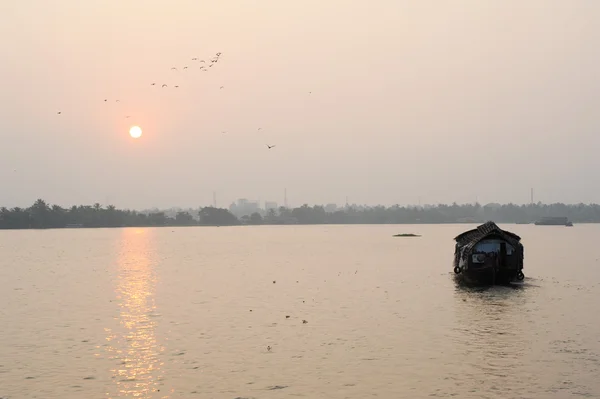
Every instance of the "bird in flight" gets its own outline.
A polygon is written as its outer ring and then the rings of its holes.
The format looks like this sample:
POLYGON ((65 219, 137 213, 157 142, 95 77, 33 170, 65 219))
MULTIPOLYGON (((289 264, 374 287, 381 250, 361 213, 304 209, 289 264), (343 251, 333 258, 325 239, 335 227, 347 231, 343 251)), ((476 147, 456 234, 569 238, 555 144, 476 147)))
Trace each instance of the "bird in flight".
POLYGON ((107 99, 104 99, 104 102, 107 102, 107 99))
POLYGON ((58 111, 57 114, 59 115, 63 112, 60 111, 58 111))
POLYGON ((223 89, 224 87, 225 86, 220 86, 220 89, 223 89))
POLYGON ((130 118, 130 116, 125 116, 126 119, 130 118))
POLYGON ((120 100, 116 100, 116 102, 120 102, 120 100))
POLYGON ((167 87, 168 87, 167 84, 164 84, 160 87, 164 87, 162 88, 167 87))
POLYGON ((198 62, 205 63, 205 60, 201 60, 198 62))
POLYGON ((195 57, 191 59, 194 61, 197 61, 198 59, 199 58, 195 57))
POLYGON ((179 88, 179 86, 177 85, 175 85, 174 88, 179 88))
POLYGON ((260 126, 257 130, 259 131, 263 129, 261 128, 260 126))
POLYGON ((218 58, 222 53, 221 52, 217 52, 216 55, 218 58))
POLYGON ((177 70, 177 68, 176 67, 172 67, 171 70, 177 70))
POLYGON ((269 145, 267 144, 268 149, 274 148, 276 146, 274 145, 269 145))
POLYGON ((185 70, 189 68, 187 67, 186 65, 183 69, 185 70))
POLYGON ((220 132, 223 134, 228 133, 225 131, 220 132))
POLYGON ((151 86, 155 86, 157 84, 155 83, 151 83, 151 86))

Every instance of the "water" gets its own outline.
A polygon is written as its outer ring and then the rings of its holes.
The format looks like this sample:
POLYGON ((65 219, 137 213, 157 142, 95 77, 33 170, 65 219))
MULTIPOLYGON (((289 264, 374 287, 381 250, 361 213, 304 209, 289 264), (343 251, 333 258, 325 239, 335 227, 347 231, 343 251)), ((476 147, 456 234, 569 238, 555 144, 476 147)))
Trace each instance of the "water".
POLYGON ((559 398, 600 396, 600 317, 595 308, 600 292, 600 251, 595 248, 600 225, 577 225, 573 228, 520 225, 504 226, 524 237, 526 282, 514 288, 496 287, 484 290, 468 290, 457 287, 450 271, 454 248, 452 237, 470 226, 446 225, 442 226, 273 226, 251 227, 13 231, 0 231, 0 397, 17 398, 298 398, 433 398, 559 398), (420 233, 421 238, 392 238, 394 233, 420 233))

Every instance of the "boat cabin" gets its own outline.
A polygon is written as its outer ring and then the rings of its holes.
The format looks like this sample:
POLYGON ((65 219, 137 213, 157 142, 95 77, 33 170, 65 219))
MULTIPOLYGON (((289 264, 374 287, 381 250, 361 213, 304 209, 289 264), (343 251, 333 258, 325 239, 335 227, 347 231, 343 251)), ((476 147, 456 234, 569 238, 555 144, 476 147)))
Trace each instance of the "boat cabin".
POLYGON ((522 275, 524 252, 520 237, 513 233, 501 229, 493 222, 488 222, 473 229, 465 232, 455 237, 456 244, 455 249, 454 270, 455 274, 462 274, 469 280, 488 280, 494 283, 501 281, 509 282, 515 279, 522 280, 522 275))

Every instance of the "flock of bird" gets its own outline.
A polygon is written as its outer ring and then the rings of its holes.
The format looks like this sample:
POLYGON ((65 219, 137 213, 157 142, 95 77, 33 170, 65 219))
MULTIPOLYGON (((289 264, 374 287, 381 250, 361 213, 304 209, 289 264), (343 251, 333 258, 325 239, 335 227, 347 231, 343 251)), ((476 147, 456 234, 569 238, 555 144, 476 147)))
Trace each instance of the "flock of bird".
MULTIPOLYGON (((212 67, 217 64, 219 60, 222 53, 218 51, 215 56, 209 59, 209 63, 207 66, 203 65, 198 68, 202 71, 208 71, 207 68, 212 67)), ((199 60, 196 56, 191 60, 206 64, 206 60, 199 60)), ((160 86, 163 88, 167 88, 168 86, 165 82, 160 86)), ((178 67, 172 67, 171 70, 178 71, 178 67)), ((152 86, 156 86, 158 83, 154 82, 149 85, 152 86)), ((120 99, 115 99, 113 102, 120 103, 120 99)), ((189 67, 184 65, 183 70, 187 70, 189 67)), ((106 98, 103 100, 105 103, 110 101, 106 98)), ((179 85, 174 85, 173 88, 179 88, 179 85)), ((58 111, 57 114, 60 115, 62 114, 62 111, 58 111)), ((224 88, 224 86, 220 86, 220 90, 224 88)), ((125 116, 125 118, 130 118, 130 116, 125 116)))
MULTIPOLYGON (((192 58, 191 61, 196 62, 202 64, 198 69, 203 72, 208 72, 208 68, 210 68, 217 64, 219 60, 222 53, 217 51, 216 55, 207 61, 203 59, 200 59, 197 57, 192 58)), ((179 71, 179 68, 174 66, 170 68, 173 71, 179 71)), ((161 84, 161 88, 165 88, 170 87, 165 83, 161 84)), ((184 66, 181 70, 188 70, 190 66, 184 66)), ((149 85, 156 86, 158 83, 154 82, 149 85)), ((179 85, 174 85, 173 88, 179 88, 179 85)), ((220 90, 224 88, 224 86, 220 86, 220 90)))
MULTIPOLYGON (((206 59, 200 59, 199 57, 195 57, 191 58, 191 62, 197 65, 189 66, 192 64, 180 67, 174 66, 170 68, 172 72, 173 71, 179 73, 181 68, 181 71, 185 71, 194 68, 202 72, 208 72, 210 68, 213 68, 219 61, 222 54, 221 52, 217 52, 213 57, 206 59)), ((170 87, 177 89, 181 86, 175 85, 170 86, 166 83, 161 83, 159 88, 165 89, 170 87)), ((102 101, 106 103, 111 102, 120 103, 119 99, 108 100, 110 99, 106 98, 102 101)), ((265 144, 268 150, 275 148, 275 145, 265 144)), ((155 82, 151 82, 150 86, 154 87, 158 87, 159 83, 155 82)), ((131 118, 130 114, 123 117, 127 119, 131 118)), ((63 112, 62 111, 58 111, 57 114, 62 116, 63 112)), ((222 85, 218 88, 221 90, 226 87, 222 85)), ((263 129, 259 127, 256 131, 260 131, 263 129)), ((226 131, 222 131, 223 134, 227 133, 226 131)), ((309 96, 313 92, 308 92, 309 96)))

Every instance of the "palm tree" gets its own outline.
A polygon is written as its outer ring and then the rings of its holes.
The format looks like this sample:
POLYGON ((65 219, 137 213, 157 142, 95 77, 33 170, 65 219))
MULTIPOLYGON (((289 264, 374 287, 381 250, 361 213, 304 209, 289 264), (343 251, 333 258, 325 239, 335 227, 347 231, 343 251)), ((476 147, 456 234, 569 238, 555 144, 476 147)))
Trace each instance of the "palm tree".
POLYGON ((38 228, 44 228, 49 227, 50 221, 49 219, 50 209, 46 202, 42 199, 38 199, 30 208, 30 214, 32 219, 32 223, 33 227, 38 228))

